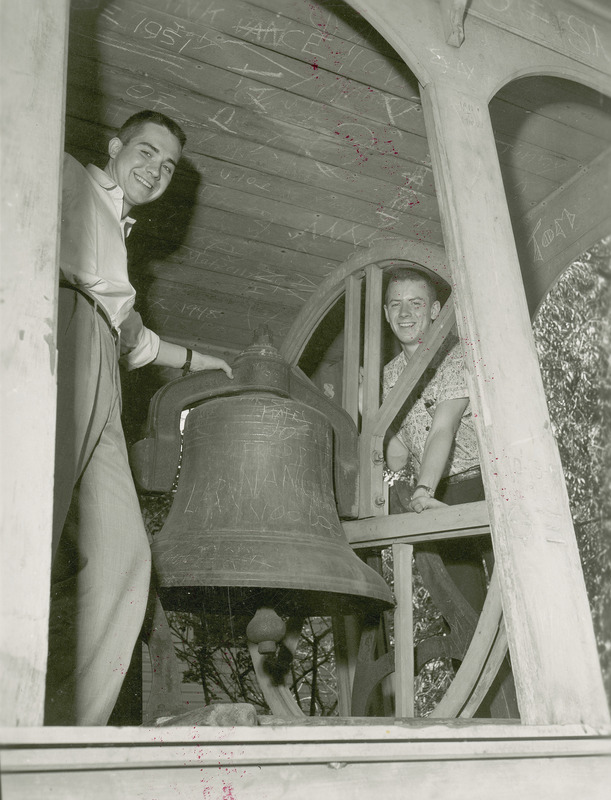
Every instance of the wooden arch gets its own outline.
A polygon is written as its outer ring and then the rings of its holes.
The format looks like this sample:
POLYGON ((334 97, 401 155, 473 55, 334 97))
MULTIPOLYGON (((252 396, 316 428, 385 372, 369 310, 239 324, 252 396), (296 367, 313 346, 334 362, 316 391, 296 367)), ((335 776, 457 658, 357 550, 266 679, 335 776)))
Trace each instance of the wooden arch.
MULTIPOLYGON (((541 303, 569 265, 611 231, 611 209, 608 202, 609 190, 611 186, 611 144, 592 163, 582 167, 578 175, 574 176, 520 219, 513 219, 514 240, 518 253, 530 317, 534 318, 541 303), (561 248, 554 248, 554 256, 543 258, 541 248, 533 247, 532 242, 538 229, 553 229, 557 224, 566 225, 573 231, 573 216, 566 208, 573 209, 578 205, 581 209, 581 217, 587 219, 588 228, 578 230, 568 242, 564 237, 561 248)), ((571 65, 564 70, 552 69, 544 72, 545 67, 540 65, 528 65, 523 68, 520 73, 505 79, 499 85, 489 102, 506 87, 517 81, 542 79, 553 77, 572 83, 577 87, 584 86, 611 99, 611 86, 598 76, 571 65)))
POLYGON ((588 70, 582 69, 573 65, 561 67, 551 66, 542 61, 538 64, 530 64, 517 68, 513 72, 506 74, 499 78, 498 84, 492 87, 489 96, 489 101, 505 87, 513 82, 527 78, 539 78, 552 77, 572 82, 578 85, 586 87, 611 98, 611 87, 606 79, 588 70))

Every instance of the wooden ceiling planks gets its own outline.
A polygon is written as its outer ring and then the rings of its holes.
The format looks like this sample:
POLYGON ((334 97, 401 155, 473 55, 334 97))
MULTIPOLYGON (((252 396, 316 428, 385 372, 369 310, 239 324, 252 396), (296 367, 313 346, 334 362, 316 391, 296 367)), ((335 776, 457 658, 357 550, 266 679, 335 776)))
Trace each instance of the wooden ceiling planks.
MULTIPOLYGON (((187 344, 239 350, 250 342, 250 331, 266 318, 282 337, 298 309, 320 282, 358 249, 387 238, 410 237, 442 245, 442 233, 416 79, 391 48, 355 11, 339 0, 225 0, 117 0, 111 3, 74 2, 71 23, 66 145, 77 157, 104 165, 107 136, 131 113, 142 108, 157 108, 181 122, 189 136, 184 157, 169 192, 159 203, 138 210, 139 221, 130 240, 131 267, 145 321, 167 338, 187 344)), ((609 138, 609 101, 567 82, 546 78, 515 82, 490 102, 499 156, 512 216, 517 221, 568 181, 603 150, 609 138)))
MULTIPOLYGON (((300 40, 287 48, 280 36, 277 51, 272 56, 267 48, 228 34, 233 30, 242 30, 235 16, 246 3, 230 3, 231 15, 224 11, 215 16, 216 28, 195 25, 187 45, 169 38, 173 28, 181 27, 176 17, 128 0, 113 4, 112 24, 102 14, 95 36, 100 46, 101 58, 115 66, 119 57, 130 63, 130 50, 134 50, 135 61, 147 63, 146 56, 150 55, 151 76, 190 92, 274 116, 326 132, 335 125, 336 109, 341 109, 343 118, 351 114, 355 124, 366 126, 366 118, 378 124, 386 119, 391 127, 424 134, 417 90, 412 76, 410 85, 408 69, 395 57, 393 63, 385 59, 392 76, 384 81, 400 87, 391 95, 387 95, 378 81, 352 61, 351 74, 335 74, 341 68, 343 49, 340 44, 331 45, 325 40, 326 48, 335 46, 335 72, 319 67, 317 60, 322 56, 311 56, 307 50, 310 37, 320 33, 306 28, 290 32, 300 40), (294 56, 302 50, 306 51, 300 59, 294 56), (219 23, 228 16, 225 26, 219 23), (169 53, 173 63, 168 63, 169 53)), ((277 23, 253 20, 245 29, 279 30, 277 23)), ((184 118, 191 119, 195 109, 184 118)), ((382 142, 384 130, 377 138, 382 142)), ((149 6, 165 4, 150 2, 149 6)))
MULTIPOLYGON (((333 266, 333 255, 340 243, 348 245, 335 254, 343 261, 358 244, 366 244, 396 227, 391 235, 426 235, 441 242, 437 207, 429 177, 428 194, 419 187, 431 173, 421 165, 427 156, 419 106, 418 133, 406 132, 423 143, 408 149, 420 159, 398 169, 396 145, 390 140, 381 143, 377 154, 387 161, 371 165, 377 177, 369 177, 341 165, 352 164, 359 145, 352 134, 357 125, 371 138, 371 116, 391 108, 401 118, 415 106, 394 96, 383 102, 380 93, 353 83, 345 75, 337 88, 338 75, 319 70, 310 82, 313 69, 309 53, 296 65, 281 53, 272 57, 281 66, 274 74, 264 76, 269 83, 288 75, 293 92, 272 91, 279 97, 271 110, 260 101, 271 88, 250 78, 244 107, 218 105, 237 98, 242 77, 230 73, 245 69, 228 51, 227 26, 236 18, 215 14, 215 27, 188 28, 200 43, 224 35, 223 46, 202 47, 195 60, 181 56, 180 63, 171 65, 146 39, 157 38, 160 30, 166 43, 170 42, 169 28, 180 32, 180 13, 189 14, 188 4, 172 5, 173 17, 162 12, 165 4, 113 3, 92 25, 92 12, 85 13, 90 28, 73 26, 72 62, 77 73, 70 87, 69 110, 87 120, 92 92, 103 93, 106 115, 102 120, 107 126, 117 114, 113 101, 133 102, 146 106, 154 83, 156 98, 173 107, 164 110, 207 131, 202 137, 190 137, 187 156, 202 180, 195 199, 204 206, 190 214, 189 234, 163 262, 147 263, 145 272, 151 281, 164 269, 170 280, 161 301, 169 313, 162 318, 166 336, 171 315, 185 306, 180 298, 172 299, 172 286, 184 283, 195 288, 214 286, 224 296, 265 297, 276 304, 275 318, 295 302, 301 303, 333 266), (231 218, 239 208, 241 217, 259 222, 250 228, 251 241, 235 241, 235 234, 220 234, 211 227, 210 212, 216 212, 217 225, 224 214, 231 218), (333 92, 333 101, 343 102, 341 122, 336 109, 322 113, 327 106, 309 95, 321 94, 333 92), (185 109, 185 96, 175 97, 175 87, 188 91, 196 76, 205 89, 192 93, 189 115, 185 109), (135 51, 128 36, 139 27, 148 55, 135 51), (406 204, 418 205, 424 222, 394 211, 406 204), (404 191, 405 173, 417 169, 418 190, 404 191), (258 241, 262 230, 273 228, 279 238, 263 247, 258 241), (98 47, 101 59, 91 64, 92 42, 98 47), (377 178, 390 165, 391 182, 377 178), (248 161, 264 147, 265 151, 251 167, 248 161), (318 251, 325 252, 327 267, 321 267, 318 251), (320 237, 336 247, 321 247, 320 237), (209 80, 201 80, 202 63, 209 80), (316 243, 315 254, 307 251, 311 243, 316 243), (313 135, 318 152, 312 156, 313 135), (243 281, 240 293, 234 278, 243 281), (321 136, 329 139, 320 147, 321 136)), ((243 34, 267 39, 278 27, 267 12, 238 3, 231 6, 234 13, 249 11, 243 34)), ((293 28, 292 41, 301 36, 301 50, 321 35, 312 27, 293 28)), ((270 58, 265 47, 255 54, 248 43, 248 57, 259 65, 270 58)), ((169 232, 181 209, 174 208, 159 233, 169 232)), ((364 77, 358 62, 364 52, 352 53, 351 72, 364 77)), ((324 46, 336 48, 336 64, 343 65, 340 41, 327 42, 324 46)), ((382 127, 383 136, 402 136, 398 128, 382 127)), ((415 93, 401 76, 401 91, 411 97, 415 93)), ((159 315, 159 304, 146 315, 149 322, 159 315)), ((405 74, 408 70, 395 58, 395 71, 405 74)), ((235 230, 235 222, 219 222, 225 230, 235 230)), ((279 49, 289 50, 286 29, 279 49)), ((363 147, 358 167, 370 160, 363 147)), ((240 329, 239 319, 250 317, 233 313, 235 328, 240 329)), ((231 315, 231 304, 226 302, 221 316, 231 315)))
POLYGON ((532 113, 555 120, 575 129, 579 133, 586 131, 597 138, 609 141, 611 122, 611 99, 587 87, 569 80, 561 81, 541 75, 535 82, 529 79, 522 79, 505 86, 501 92, 504 100, 532 113))

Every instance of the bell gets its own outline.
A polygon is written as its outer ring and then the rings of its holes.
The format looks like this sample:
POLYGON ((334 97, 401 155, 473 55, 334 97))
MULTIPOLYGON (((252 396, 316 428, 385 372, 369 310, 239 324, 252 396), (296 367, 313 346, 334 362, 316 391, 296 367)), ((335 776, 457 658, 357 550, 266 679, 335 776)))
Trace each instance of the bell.
MULTIPOLYGON (((338 516, 333 486, 349 507, 356 495, 356 429, 350 417, 285 363, 264 333, 254 345, 239 356, 234 366, 234 381, 216 376, 217 388, 206 389, 206 373, 197 373, 174 382, 183 385, 191 403, 196 392, 185 384, 198 378, 206 399, 189 411, 184 429, 180 471, 174 501, 163 528, 154 538, 152 549, 161 600, 167 609, 225 611, 229 602, 233 613, 253 614, 260 607, 272 606, 279 614, 310 616, 377 612, 394 604, 390 590, 384 579, 362 561, 349 546, 338 516), (348 455, 341 449, 340 440, 350 442, 348 455), (336 456, 335 476, 333 470, 334 435, 336 456)), ((152 413, 153 425, 165 415, 152 413)))

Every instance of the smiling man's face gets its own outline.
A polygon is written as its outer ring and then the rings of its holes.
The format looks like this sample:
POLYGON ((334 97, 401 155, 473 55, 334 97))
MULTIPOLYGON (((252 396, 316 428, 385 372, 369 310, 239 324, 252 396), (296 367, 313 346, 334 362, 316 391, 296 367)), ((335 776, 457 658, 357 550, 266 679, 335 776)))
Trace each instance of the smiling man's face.
POLYGON ((125 144, 117 136, 109 142, 109 154, 110 158, 105 170, 124 192, 124 200, 123 215, 127 214, 132 207, 151 202, 161 196, 169 185, 181 155, 181 147, 179 141, 166 127, 148 121, 140 127, 125 144))
POLYGON ((412 278, 398 281, 393 281, 388 290, 387 300, 384 309, 386 318, 394 334, 399 341, 406 355, 413 355, 440 311, 440 302, 432 299, 430 290, 425 281, 412 278))

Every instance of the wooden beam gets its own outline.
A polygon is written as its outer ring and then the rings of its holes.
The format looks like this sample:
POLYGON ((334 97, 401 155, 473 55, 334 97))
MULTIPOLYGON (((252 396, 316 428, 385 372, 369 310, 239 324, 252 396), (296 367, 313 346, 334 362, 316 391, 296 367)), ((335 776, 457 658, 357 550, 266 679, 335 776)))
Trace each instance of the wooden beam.
POLYGON ((373 436, 372 425, 379 408, 380 398, 379 380, 380 370, 382 329, 381 324, 382 292, 382 270, 375 264, 371 264, 366 267, 365 323, 364 332, 364 352, 362 412, 362 428, 359 440, 359 517, 383 515, 385 510, 385 500, 383 494, 382 454, 383 436, 373 436))
POLYGON ((486 501, 449 506, 429 510, 424 514, 406 513, 346 521, 342 523, 344 531, 351 546, 356 549, 384 546, 388 544, 403 542, 411 544, 465 536, 481 535, 489 532, 489 521, 486 501))
POLYGON ((413 547, 408 544, 393 544, 393 569, 396 606, 394 614, 394 643, 395 665, 394 679, 395 693, 395 715, 399 718, 414 718, 414 647, 413 624, 413 594, 412 563, 413 547))
POLYGON ((361 300, 362 278, 357 275, 348 275, 345 281, 345 309, 344 336, 342 403, 344 408, 350 415, 354 422, 358 425, 359 407, 359 381, 360 359, 361 325, 361 300))
POLYGON ((487 102, 444 81, 423 88, 423 102, 447 246, 456 287, 455 299, 459 329, 465 348, 469 387, 482 458, 482 469, 490 513, 494 548, 521 715, 525 722, 567 723, 574 722, 608 723, 609 719, 591 618, 560 459, 550 424, 505 196, 487 102))
POLYGON ((516 239, 526 294, 531 314, 535 313, 536 309, 548 291, 567 266, 603 237, 611 232, 611 148, 608 148, 543 201, 514 223, 516 239))
POLYGON ((1 45, 0 90, 3 108, 1 165, 2 175, 2 382, 1 438, 3 503, 0 530, 2 556, 0 570, 0 670, 3 679, 0 718, 5 725, 40 725, 43 720, 50 579, 55 420, 56 314, 58 225, 62 155, 68 12, 69 0, 47 3, 42 0, 24 0, 18 3, 3 3, 0 10, 1 45))
MULTIPOLYGON (((582 724, 568 725, 521 725, 514 720, 478 719, 474 721, 423 718, 400 721, 384 718, 308 718, 308 724, 292 720, 277 725, 276 717, 259 716, 260 726, 222 729, 183 727, 54 727, 0 728, 0 744, 3 767, 9 763, 4 753, 11 753, 10 763, 23 765, 29 759, 24 748, 40 749, 39 764, 53 764, 52 753, 45 753, 46 748, 58 748, 57 765, 70 763, 69 753, 59 753, 62 748, 83 748, 85 755, 91 755, 91 763, 113 762, 118 755, 108 750, 109 759, 105 759, 104 749, 96 753, 96 748, 130 747, 135 756, 138 748, 146 749, 147 763, 155 764, 159 751, 150 748, 156 744, 164 755, 178 755, 186 743, 194 747, 216 746, 208 757, 211 763, 218 763, 218 749, 225 746, 290 744, 295 743, 294 725, 300 726, 299 741, 305 745, 336 742, 384 742, 387 746, 416 745, 415 750, 422 749, 422 744, 440 743, 439 756, 453 748, 456 755, 469 752, 493 758, 517 742, 526 751, 551 756, 555 752, 567 755, 611 755, 611 726, 594 727, 582 724)), ((224 757, 231 758, 233 753, 226 751, 224 757)))
POLYGON ((224 728, 195 727, 141 728, 18 729, 2 736, 3 791, 10 800, 45 800, 56 797, 86 797, 90 800, 120 800, 127 797, 169 799, 179 795, 182 800, 201 800, 203 795, 254 800, 289 797, 293 800, 307 800, 311 798, 368 800, 372 797, 403 800, 407 787, 422 800, 437 800, 451 786, 454 800, 510 800, 518 795, 523 800, 552 797, 556 800, 572 800, 580 796, 604 800, 611 780, 611 742, 608 737, 585 735, 582 728, 523 727, 511 724, 414 721, 415 723, 374 720, 372 724, 304 724, 299 720, 299 727, 284 725, 224 728))

